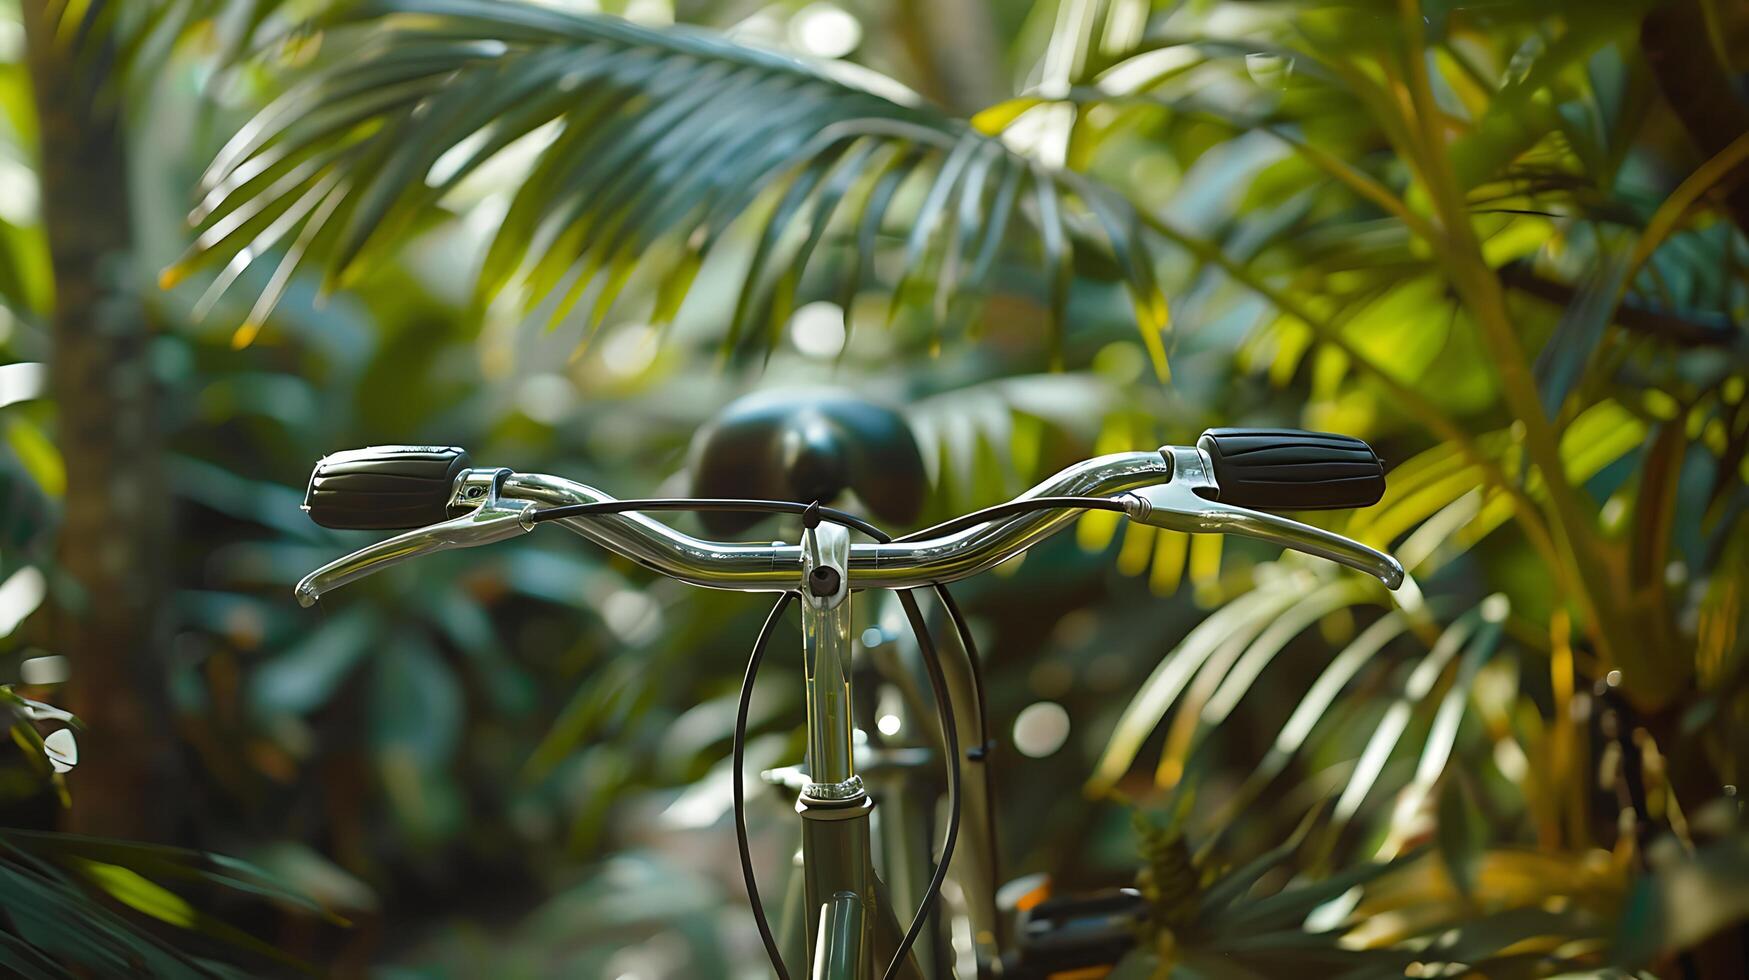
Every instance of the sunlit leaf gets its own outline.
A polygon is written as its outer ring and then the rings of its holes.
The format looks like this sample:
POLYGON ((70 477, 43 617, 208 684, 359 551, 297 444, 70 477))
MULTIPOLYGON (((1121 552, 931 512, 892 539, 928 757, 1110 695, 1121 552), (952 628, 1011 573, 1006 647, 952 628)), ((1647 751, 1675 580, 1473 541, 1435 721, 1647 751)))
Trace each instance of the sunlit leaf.
MULTIPOLYGON (((663 247, 696 239, 706 260, 744 213, 764 224, 728 337, 752 336, 749 320, 780 320, 791 299, 770 306, 774 249, 833 211, 844 190, 824 177, 850 148, 890 143, 908 146, 869 201, 850 267, 869 263, 892 187, 913 173, 929 185, 908 221, 904 276, 927 282, 928 254, 959 254, 943 266, 940 285, 946 308, 962 288, 978 289, 998 242, 989 229, 1030 222, 1053 262, 1065 259, 1067 239, 1083 234, 1057 204, 1057 179, 966 123, 847 84, 815 66, 691 29, 656 30, 613 18, 518 2, 471 0, 366 0, 325 21, 328 33, 357 41, 357 52, 299 84, 293 99, 268 108, 222 152, 206 176, 197 245, 174 268, 176 278, 215 262, 249 262, 295 232, 297 241, 248 319, 250 327, 264 322, 305 250, 322 259, 329 284, 346 283, 371 257, 386 254, 406 238, 413 218, 440 202, 454 182, 520 138, 552 124, 558 135, 540 147, 488 251, 479 281, 480 307, 512 286, 534 304, 564 287, 561 312, 597 282, 596 323, 639 263, 668 263, 646 271, 670 293, 690 281, 696 258, 691 248, 663 247), (963 241, 945 252, 924 247, 938 235, 955 237, 984 241, 979 262, 968 262, 963 241), (997 168, 1019 182, 1000 194, 982 194, 983 176, 997 168), (360 41, 352 36, 363 24, 381 28, 360 41), (763 198, 777 201, 767 213, 754 205, 763 198)), ((1131 281, 1149 344, 1164 324, 1164 307, 1135 218, 1121 198, 1088 186, 1106 243, 1131 281)), ((1053 271, 1048 304, 1061 318, 1064 290, 1053 271)))
POLYGON ((1201 668, 1237 630, 1260 629, 1297 598, 1297 590, 1310 582, 1306 576, 1288 575, 1267 587, 1244 594, 1216 611, 1193 630, 1161 660, 1124 711, 1088 784, 1088 792, 1097 794, 1112 788, 1128 769, 1142 745, 1201 668))

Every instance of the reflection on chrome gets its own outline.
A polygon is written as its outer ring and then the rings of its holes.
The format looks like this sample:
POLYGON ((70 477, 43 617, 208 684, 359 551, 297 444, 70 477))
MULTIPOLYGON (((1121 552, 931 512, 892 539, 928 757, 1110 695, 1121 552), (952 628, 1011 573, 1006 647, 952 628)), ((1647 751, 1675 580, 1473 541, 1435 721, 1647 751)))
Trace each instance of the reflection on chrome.
MULTIPOLYGON (((1227 505, 1197 492, 1215 490, 1207 459, 1194 447, 1168 447, 1158 452, 1127 452, 1099 457, 1067 468, 1018 497, 1119 495, 1131 520, 1187 532, 1236 534, 1265 540, 1365 571, 1395 590, 1403 583, 1403 568, 1389 556, 1328 531, 1273 514, 1227 505)), ((531 513, 547 507, 607 501, 615 498, 585 484, 547 475, 514 473, 504 469, 473 469, 459 478, 451 503, 452 520, 383 540, 316 570, 297 585, 297 598, 306 607, 330 590, 375 571, 433 551, 489 544, 532 529, 531 513)), ((804 569, 800 546, 792 544, 732 543, 698 539, 640 513, 624 511, 564 519, 556 522, 608 549, 675 579, 709 588, 746 591, 780 591, 797 587, 804 569)), ((900 589, 955 581, 980 573, 1018 554, 1077 519, 1080 510, 1054 509, 1015 514, 936 538, 888 543, 858 542, 849 545, 849 579, 854 587, 900 589)))

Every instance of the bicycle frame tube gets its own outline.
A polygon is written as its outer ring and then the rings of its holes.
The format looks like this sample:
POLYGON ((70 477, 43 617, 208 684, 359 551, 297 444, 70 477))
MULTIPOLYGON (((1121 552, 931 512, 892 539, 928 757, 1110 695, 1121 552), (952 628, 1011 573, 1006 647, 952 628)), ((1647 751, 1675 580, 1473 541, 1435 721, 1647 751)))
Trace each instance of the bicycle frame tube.
MULTIPOLYGON (((932 842, 926 817, 900 829, 882 826, 891 817, 934 814, 943 792, 937 781, 919 776, 939 770, 945 748, 934 722, 927 671, 913 637, 906 632, 872 650, 871 661, 883 679, 900 694, 893 709, 899 720, 899 733, 875 758, 886 764, 862 773, 882 807, 875 828, 884 868, 907 867, 926 879, 931 870, 932 842)), ((977 700, 968 656, 956 632, 950 628, 934 638, 961 744, 968 749, 962 769, 960 836, 948 877, 958 887, 957 902, 944 902, 939 910, 941 930, 948 930, 959 916, 970 932, 971 949, 955 947, 948 931, 938 931, 945 963, 952 961, 961 976, 971 976, 968 958, 987 961, 995 957, 1001 938, 998 933, 1002 924, 996 908, 995 801, 991 796, 988 769, 991 759, 978 756, 977 700)), ((928 617, 937 599, 924 589, 917 596, 928 617)), ((877 615, 883 620, 896 612, 896 603, 887 603, 877 615)), ((895 896, 903 908, 913 899, 895 896)))
MULTIPOLYGON (((484 467, 461 471, 451 490, 446 521, 396 534, 318 568, 298 582, 294 595, 307 607, 331 590, 379 570, 436 551, 477 546, 517 536, 549 520, 659 573, 694 586, 740 591, 790 591, 800 585, 807 707, 809 770, 795 806, 803 821, 799 884, 804 915, 790 917, 791 928, 806 923, 808 976, 833 980, 869 980, 903 942, 890 899, 873 866, 870 817, 874 804, 855 769, 850 663, 853 631, 851 588, 897 590, 952 583, 998 565, 1073 522, 1086 505, 1120 510, 1133 522, 1180 531, 1244 535, 1335 561, 1374 575, 1393 590, 1405 583, 1404 569, 1390 556, 1321 528, 1222 501, 1209 457, 1200 447, 1166 447, 1158 452, 1113 453, 1070 466, 1018 497, 1038 506, 998 507, 926 533, 935 537, 852 543, 843 525, 817 522, 798 544, 749 544, 700 540, 635 511, 723 506, 722 502, 617 501, 593 487, 557 477, 484 467), (1057 497, 1103 497, 1101 501, 1039 500, 1057 497), (547 514, 549 507, 601 504, 547 514)), ((992 840, 978 838, 992 803, 976 777, 963 788, 973 851, 962 856, 953 884, 975 947, 987 951, 999 940, 993 902, 992 840)), ((900 806, 892 837, 883 836, 884 865, 898 852, 906 868, 902 889, 916 892, 930 865, 924 836, 904 829, 927 823, 934 800, 900 774, 892 782, 911 806, 900 806)), ((971 677, 958 657, 942 664, 961 743, 976 743, 971 677)), ((918 696, 914 665, 900 663, 888 677, 918 696)), ((924 980, 915 952, 894 972, 908 980, 924 980)), ((762 510, 783 509, 768 502, 752 502, 762 510)), ((929 753, 928 741, 908 748, 929 753)))
POLYGON ((865 949, 867 937, 864 909, 861 897, 854 892, 837 892, 820 907, 820 921, 817 927, 817 941, 813 953, 813 967, 811 975, 815 980, 835 980, 863 975, 862 963, 867 957, 865 949))
MULTIPOLYGON (((808 718, 809 780, 800 793, 795 809, 802 819, 803 905, 808 924, 809 976, 826 980, 873 980, 878 958, 891 956, 900 936, 873 865, 869 818, 874 805, 853 767, 854 723, 851 698, 852 606, 847 569, 850 553, 849 531, 837 525, 823 524, 807 532, 800 549, 802 564, 802 630, 808 718), (809 587, 817 567, 837 572, 837 589, 829 595, 816 595, 809 587)), ((901 975, 921 980, 913 958, 909 958, 901 975)))

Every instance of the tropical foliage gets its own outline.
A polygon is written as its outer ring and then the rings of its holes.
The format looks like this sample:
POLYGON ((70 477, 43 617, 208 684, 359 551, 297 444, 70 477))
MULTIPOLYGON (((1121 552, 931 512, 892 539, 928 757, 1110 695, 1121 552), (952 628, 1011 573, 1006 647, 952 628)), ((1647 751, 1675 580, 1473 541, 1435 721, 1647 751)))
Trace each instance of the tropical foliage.
MULTIPOLYGON (((50 263, 43 222, 71 221, 81 201, 29 172, 42 135, 18 58, 0 76, 9 174, 45 195, 43 209, 0 207, 0 432, 0 653, 30 699, 7 693, 21 752, 0 838, 0 873, 42 899, 0 906, 0 963, 49 976, 123 961, 170 975, 271 951, 205 908, 213 902, 296 958, 356 972, 370 962, 593 975, 718 976, 759 961, 722 846, 733 686, 756 613, 735 597, 685 591, 560 539, 456 555, 358 586, 313 619, 287 601, 298 575, 362 538, 315 529, 295 509, 310 461, 343 445, 421 441, 468 445, 478 458, 570 475, 624 494, 681 488, 690 434, 738 392, 828 380, 903 405, 932 471, 930 520, 1001 499, 1085 455, 1191 441, 1209 424, 1287 424, 1361 434, 1393 461, 1386 500, 1328 525, 1399 555, 1413 580, 1399 593, 1313 562, 1088 515, 1070 535, 968 587, 1000 722, 1043 700, 1066 706, 1074 737, 1042 760, 1003 740, 996 776, 1039 802, 1003 818, 1004 863, 1091 887, 1135 878, 1155 911, 1122 976, 1421 975, 1741 975, 1744 841, 1735 794, 1749 742, 1743 591, 1749 576, 1745 246, 1749 153, 1743 13, 1713 0, 1169 2, 1082 0, 1028 4, 597 4, 470 0, 26 2, 103 116, 125 132, 135 251, 115 274, 154 331, 147 355, 178 543, 154 570, 174 605, 168 641, 140 649, 174 745, 178 849, 42 833, 81 785, 46 749, 61 672, 76 694, 95 663, 56 646, 83 599, 60 565, 82 531, 59 516, 82 499, 53 432, 72 392, 42 382, 84 284, 50 263), (213 896, 228 889, 269 898, 287 917, 213 896)), ((753 764, 794 761, 799 691, 773 682, 755 704, 753 764)), ((781 800, 754 811, 771 874, 794 844, 781 800)))

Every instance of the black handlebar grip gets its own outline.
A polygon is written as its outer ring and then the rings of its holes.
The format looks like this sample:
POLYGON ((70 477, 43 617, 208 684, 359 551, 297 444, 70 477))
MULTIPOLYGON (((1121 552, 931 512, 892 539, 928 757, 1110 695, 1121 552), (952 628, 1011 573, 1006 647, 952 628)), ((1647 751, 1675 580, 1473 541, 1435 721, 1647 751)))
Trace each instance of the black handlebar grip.
POLYGON ((1283 429, 1216 428, 1204 432, 1197 445, 1210 457, 1220 502, 1261 510, 1302 510, 1362 508, 1378 503, 1385 489, 1384 464, 1365 441, 1345 435, 1283 429))
POLYGON ((458 476, 471 464, 466 450, 452 447, 408 446, 377 446, 334 453, 321 459, 313 470, 303 507, 310 517, 321 526, 340 529, 410 529, 440 522, 448 518, 448 505, 458 476))

